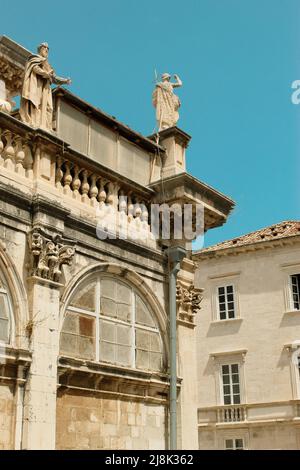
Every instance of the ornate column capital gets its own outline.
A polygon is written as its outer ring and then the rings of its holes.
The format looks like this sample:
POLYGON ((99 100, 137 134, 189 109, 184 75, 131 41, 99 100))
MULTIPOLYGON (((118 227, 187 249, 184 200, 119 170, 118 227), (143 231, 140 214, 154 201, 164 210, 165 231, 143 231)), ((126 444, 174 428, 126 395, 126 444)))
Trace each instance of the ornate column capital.
POLYGON ((40 228, 34 228, 29 234, 29 247, 31 251, 31 259, 30 272, 31 276, 58 283, 60 282, 62 273, 62 265, 66 264, 71 265, 75 252, 75 241, 66 239, 59 235, 51 236, 47 234, 40 228))
POLYGON ((186 284, 179 280, 177 281, 176 292, 177 314, 177 318, 179 321, 184 323, 188 326, 195 326, 195 317, 200 308, 201 301, 203 300, 203 289, 199 288, 195 288, 195 286, 186 284))

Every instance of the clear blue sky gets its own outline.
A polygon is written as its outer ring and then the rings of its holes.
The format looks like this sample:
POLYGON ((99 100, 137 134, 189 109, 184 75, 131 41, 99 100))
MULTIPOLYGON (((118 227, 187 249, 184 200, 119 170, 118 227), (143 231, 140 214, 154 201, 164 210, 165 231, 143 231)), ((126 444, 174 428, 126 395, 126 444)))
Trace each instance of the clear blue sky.
POLYGON ((155 67, 159 72, 178 73, 185 85, 178 92, 182 101, 179 127, 193 136, 187 155, 187 166, 190 173, 234 199, 237 205, 226 225, 219 229, 212 230, 206 237, 206 244, 212 244, 283 220, 300 219, 300 105, 296 106, 291 103, 291 83, 300 77, 300 0, 294 0, 151 0, 90 0, 80 1, 72 0, 45 2, 34 0, 1 0, 2 32, 31 50, 42 41, 48 41, 50 46, 50 61, 58 75, 72 76, 71 91, 146 135, 151 134, 155 126, 154 111, 151 102, 155 67))

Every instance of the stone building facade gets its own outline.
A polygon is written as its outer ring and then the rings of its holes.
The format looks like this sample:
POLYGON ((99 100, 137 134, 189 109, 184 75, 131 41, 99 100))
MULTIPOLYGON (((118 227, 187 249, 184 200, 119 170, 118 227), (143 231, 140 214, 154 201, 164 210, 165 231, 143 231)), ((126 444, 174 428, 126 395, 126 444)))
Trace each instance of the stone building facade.
POLYGON ((196 264, 195 285, 204 289, 201 313, 196 317, 197 329, 197 371, 199 396, 198 411, 199 449, 300 449, 300 258, 300 221, 287 221, 205 249, 192 255, 196 264))
POLYGON ((177 299, 177 356, 178 372, 177 435, 179 448, 198 448, 197 426, 196 341, 195 325, 202 293, 194 287, 194 265, 186 239, 168 240, 153 236, 150 218, 151 204, 192 204, 194 217, 197 204, 204 207, 204 230, 223 225, 233 205, 232 200, 188 174, 185 165, 185 153, 190 137, 177 127, 164 130, 157 136, 145 137, 60 87, 53 91, 54 110, 52 131, 31 127, 20 121, 18 111, 13 111, 12 98, 20 93, 24 68, 29 52, 8 38, 0 37, 1 82, 0 121, 0 449, 163 449, 169 447, 169 315, 170 262, 167 249, 178 244, 188 250, 178 275, 177 299))

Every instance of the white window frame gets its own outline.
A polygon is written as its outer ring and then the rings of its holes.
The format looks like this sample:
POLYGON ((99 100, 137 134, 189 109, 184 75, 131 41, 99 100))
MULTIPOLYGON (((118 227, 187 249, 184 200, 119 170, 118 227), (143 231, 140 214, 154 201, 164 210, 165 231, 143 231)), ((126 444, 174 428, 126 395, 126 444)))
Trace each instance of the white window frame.
POLYGON ((229 273, 216 276, 211 276, 207 279, 210 283, 211 301, 212 319, 210 320, 214 323, 236 322, 242 320, 240 315, 239 294, 239 285, 240 271, 235 273, 229 273), (220 319, 219 298, 218 291, 219 287, 227 287, 229 286, 233 286, 234 310, 235 314, 234 318, 232 318, 220 319))
MULTIPOLYGON (((160 329, 158 323, 156 328, 144 325, 140 325, 135 323, 136 307, 136 297, 138 294, 143 302, 142 297, 134 287, 128 283, 108 275, 99 274, 98 276, 91 278, 85 283, 80 286, 74 293, 72 297, 76 295, 79 291, 91 283, 96 282, 95 293, 95 311, 80 308, 68 305, 65 312, 76 313, 86 316, 95 318, 95 361, 100 363, 113 365, 119 367, 132 368, 136 370, 145 370, 136 366, 136 344, 135 335, 136 329, 157 333, 159 333, 159 338, 162 355, 162 367, 164 370, 166 361, 165 356, 165 352, 160 329), (100 323, 101 319, 102 320, 115 325, 123 325, 130 328, 131 332, 131 342, 130 346, 131 352, 131 360, 129 365, 125 365, 117 362, 102 361, 100 355, 100 337, 101 339, 100 323), (108 316, 104 315, 100 313, 101 309, 101 281, 105 279, 110 279, 122 284, 129 288, 131 291, 131 312, 130 323, 108 316)), ((64 319, 63 320, 61 330, 62 331, 64 319)))
POLYGON ((290 310, 293 311, 297 312, 298 310, 300 313, 300 272, 298 273, 290 274, 289 276, 290 294, 290 310), (295 276, 299 276, 299 282, 297 286, 298 293, 297 291, 298 296, 298 300, 299 308, 295 308, 295 303, 293 295, 294 294, 293 290, 293 286, 292 277, 295 276))
POLYGON ((222 389, 221 392, 222 393, 223 405, 227 405, 238 406, 242 404, 241 389, 241 378, 240 365, 238 361, 237 362, 233 362, 224 364, 220 364, 220 381, 222 389), (233 383, 232 380, 232 366, 234 366, 235 364, 238 368, 238 373, 239 383, 238 381, 239 389, 239 403, 234 403, 234 396, 233 389, 233 385, 237 385, 237 383, 233 383), (224 384, 223 380, 223 367, 228 367, 229 369, 229 384, 224 384), (231 403, 227 404, 225 402, 224 385, 226 386, 226 385, 230 387, 230 399, 231 403))
POLYGON ((246 385, 245 364, 245 360, 247 352, 247 349, 242 349, 242 350, 211 353, 210 356, 214 362, 213 361, 214 367, 215 382, 216 392, 216 406, 224 406, 223 382, 222 371, 222 365, 238 364, 239 366, 240 395, 240 404, 233 404, 228 406, 241 406, 247 404, 247 390, 246 385))
POLYGON ((224 439, 224 450, 245 450, 245 443, 243 438, 241 437, 228 437, 224 439), (230 441, 229 440, 233 442, 233 444, 232 448, 228 449, 226 446, 226 441, 230 441), (241 440, 242 442, 242 449, 236 447, 236 442, 237 440, 241 440))
POLYGON ((295 275, 300 274, 300 262, 294 263, 284 264, 280 266, 282 273, 283 279, 284 301, 284 313, 300 313, 300 308, 299 310, 294 308, 293 294, 292 289, 292 283, 291 276, 295 275))
POLYGON ((300 339, 295 341, 295 342, 291 344, 285 345, 285 348, 287 352, 290 366, 291 382, 293 399, 298 400, 300 399, 300 368, 299 364, 300 358, 300 339), (298 359, 295 362, 295 356, 298 359))
POLYGON ((6 287, 6 283, 0 278, 0 286, 3 285, 0 288, 0 293, 4 295, 5 302, 8 314, 8 341, 4 343, 4 342, 0 341, 0 344, 4 344, 8 346, 13 346, 13 339, 15 336, 15 327, 13 311, 13 306, 9 291, 10 290, 6 287))
POLYGON ((227 284, 218 285, 216 289, 217 289, 216 295, 217 295, 218 316, 218 320, 220 321, 224 321, 233 320, 237 318, 236 299, 236 292, 235 287, 233 283, 225 283, 227 284), (229 295, 227 291, 228 287, 232 287, 233 302, 234 310, 233 308, 234 313, 234 317, 230 318, 229 317, 229 313, 227 296, 229 295), (221 314, 219 297, 220 295, 218 290, 222 288, 224 288, 225 303, 225 312, 226 318, 222 319, 221 318, 221 314))

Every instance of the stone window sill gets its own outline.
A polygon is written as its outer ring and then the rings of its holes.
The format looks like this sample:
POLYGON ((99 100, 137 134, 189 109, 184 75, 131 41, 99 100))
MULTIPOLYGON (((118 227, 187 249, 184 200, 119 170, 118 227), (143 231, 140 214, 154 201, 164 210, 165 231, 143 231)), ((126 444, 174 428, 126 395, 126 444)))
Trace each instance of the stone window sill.
POLYGON ((237 318, 222 320, 215 320, 211 321, 211 324, 216 325, 222 324, 226 324, 242 322, 243 320, 243 319, 239 317, 237 318))

